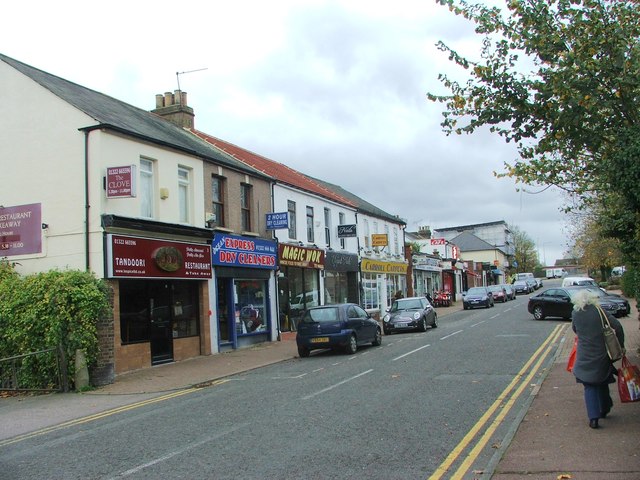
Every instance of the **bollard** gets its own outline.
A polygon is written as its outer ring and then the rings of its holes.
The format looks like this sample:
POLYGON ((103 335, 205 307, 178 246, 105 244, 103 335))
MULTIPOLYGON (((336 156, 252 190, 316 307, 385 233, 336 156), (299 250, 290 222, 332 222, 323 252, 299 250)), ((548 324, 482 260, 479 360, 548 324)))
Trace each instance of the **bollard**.
POLYGON ((77 348, 75 356, 75 390, 80 391, 84 389, 89 386, 89 376, 87 364, 85 355, 83 350, 77 348))

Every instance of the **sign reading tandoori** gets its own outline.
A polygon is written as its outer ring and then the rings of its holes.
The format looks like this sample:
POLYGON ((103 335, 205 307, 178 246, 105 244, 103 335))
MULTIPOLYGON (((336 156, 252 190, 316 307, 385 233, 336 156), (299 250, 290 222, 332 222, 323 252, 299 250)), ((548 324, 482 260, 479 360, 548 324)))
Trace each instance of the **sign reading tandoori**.
POLYGON ((361 262, 361 271, 364 273, 393 274, 397 274, 406 275, 408 267, 407 263, 387 262, 363 258, 361 262))
POLYGON ((279 244, 278 251, 280 265, 308 268, 324 269, 325 258, 324 255, 324 250, 293 245, 283 244, 279 244))
POLYGON ((130 278, 171 278, 194 279, 212 279, 211 253, 211 246, 204 244, 195 244, 109 234, 107 238, 107 274, 109 278, 125 277, 130 278))

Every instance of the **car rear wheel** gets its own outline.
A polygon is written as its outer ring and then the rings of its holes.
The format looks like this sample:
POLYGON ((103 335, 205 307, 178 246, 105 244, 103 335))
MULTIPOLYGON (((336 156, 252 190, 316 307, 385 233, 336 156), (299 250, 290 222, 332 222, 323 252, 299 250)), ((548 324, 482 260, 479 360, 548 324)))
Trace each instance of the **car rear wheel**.
POLYGON ((310 356, 310 351, 307 347, 301 346, 299 346, 298 349, 298 353, 301 358, 305 358, 310 356))
POLYGON ((357 350, 357 341, 355 335, 352 334, 349 339, 347 346, 345 348, 346 353, 349 354, 355 354, 357 350))
POLYGON ((382 333, 379 327, 376 331, 374 338, 373 342, 372 340, 372 345, 375 346, 380 346, 382 342, 382 333))
POLYGON ((534 307, 533 311, 533 315, 536 320, 543 320, 544 318, 544 314, 543 310, 541 306, 538 305, 534 307))

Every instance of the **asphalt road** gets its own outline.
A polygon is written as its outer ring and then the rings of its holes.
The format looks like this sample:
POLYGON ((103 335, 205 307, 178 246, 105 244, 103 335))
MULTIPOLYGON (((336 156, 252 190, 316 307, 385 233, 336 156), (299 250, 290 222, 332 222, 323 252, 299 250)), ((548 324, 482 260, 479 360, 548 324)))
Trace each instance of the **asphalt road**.
POLYGON ((522 412, 528 407, 529 395, 556 350, 551 342, 568 323, 558 320, 535 321, 526 310, 526 295, 491 308, 459 312, 440 319, 438 328, 424 332, 385 336, 381 347, 363 347, 353 356, 320 351, 305 359, 295 359, 232 377, 211 386, 165 401, 136 408, 30 438, 0 449, 0 479, 93 479, 126 478, 299 479, 334 478, 401 479, 474 478, 489 467, 522 412))

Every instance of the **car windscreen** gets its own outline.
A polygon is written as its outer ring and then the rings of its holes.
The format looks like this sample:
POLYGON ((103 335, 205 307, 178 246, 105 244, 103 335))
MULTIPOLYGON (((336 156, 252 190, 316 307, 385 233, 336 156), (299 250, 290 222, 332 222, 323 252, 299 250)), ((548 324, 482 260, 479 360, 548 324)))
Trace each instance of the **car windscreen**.
POLYGON ((324 308, 307 310, 304 315, 301 321, 304 323, 330 323, 335 322, 339 320, 339 313, 337 307, 327 307, 329 308, 324 308))
POLYGON ((467 291, 467 295, 486 295, 486 291, 487 292, 484 288, 472 288, 467 291))
POLYGON ((411 299, 412 300, 406 299, 408 300, 397 300, 392 304, 391 311, 395 311, 413 309, 421 309, 422 305, 419 300, 411 299))

